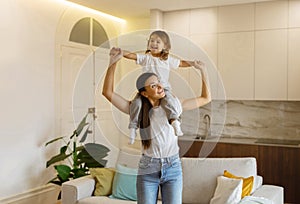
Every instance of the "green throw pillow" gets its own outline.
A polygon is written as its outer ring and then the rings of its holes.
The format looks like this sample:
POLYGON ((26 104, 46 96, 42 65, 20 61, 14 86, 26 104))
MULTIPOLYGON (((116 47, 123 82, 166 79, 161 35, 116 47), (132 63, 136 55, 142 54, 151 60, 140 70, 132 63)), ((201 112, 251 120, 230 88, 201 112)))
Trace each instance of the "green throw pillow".
POLYGON ((94 193, 95 196, 108 196, 112 194, 112 189, 113 181, 115 173, 115 170, 111 168, 91 168, 89 169, 91 174, 96 181, 96 185, 94 193))
POLYGON ((112 193, 112 198, 116 198, 126 200, 131 200, 136 201, 137 199, 136 185, 137 175, 137 169, 134 169, 123 166, 118 164, 116 172, 114 177, 112 193))

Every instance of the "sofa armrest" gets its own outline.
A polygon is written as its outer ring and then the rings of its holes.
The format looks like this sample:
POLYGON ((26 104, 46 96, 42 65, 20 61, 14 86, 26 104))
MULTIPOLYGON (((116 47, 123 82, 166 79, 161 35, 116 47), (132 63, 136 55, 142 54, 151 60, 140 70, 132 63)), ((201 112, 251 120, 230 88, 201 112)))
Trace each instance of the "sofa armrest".
POLYGON ((88 175, 89 176, 86 176, 69 181, 62 184, 62 204, 74 204, 80 199, 92 196, 93 192, 95 188, 95 181, 92 176, 88 175))
POLYGON ((263 185, 255 191, 252 195, 253 196, 259 197, 263 197, 268 199, 272 201, 273 203, 274 204, 283 204, 284 202, 284 192, 283 187, 272 185, 263 185))
POLYGON ((251 194, 255 192, 253 191, 255 191, 262 186, 263 182, 263 177, 258 175, 257 174, 254 178, 254 182, 253 187, 251 193, 251 194))

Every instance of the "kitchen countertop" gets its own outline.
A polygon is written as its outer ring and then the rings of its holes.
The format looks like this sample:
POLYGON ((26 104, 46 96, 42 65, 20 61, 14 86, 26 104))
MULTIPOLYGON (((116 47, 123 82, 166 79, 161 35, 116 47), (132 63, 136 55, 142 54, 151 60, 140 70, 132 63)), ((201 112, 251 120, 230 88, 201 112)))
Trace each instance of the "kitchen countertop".
POLYGON ((196 135, 185 135, 180 137, 179 136, 179 140, 186 141, 188 141, 213 142, 223 143, 240 144, 255 145, 272 146, 291 147, 296 148, 300 148, 300 140, 290 140, 274 139, 270 139, 250 138, 230 137, 208 137, 208 139, 195 139, 196 135))

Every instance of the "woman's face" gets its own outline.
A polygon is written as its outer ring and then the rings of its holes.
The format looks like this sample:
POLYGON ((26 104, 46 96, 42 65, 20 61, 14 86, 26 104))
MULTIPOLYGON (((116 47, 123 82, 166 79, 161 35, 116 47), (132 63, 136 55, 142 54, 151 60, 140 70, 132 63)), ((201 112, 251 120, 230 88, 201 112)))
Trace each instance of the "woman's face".
POLYGON ((160 54, 163 49, 165 49, 165 45, 163 41, 158 35, 154 34, 152 35, 151 35, 149 40, 148 47, 148 48, 151 52, 151 54, 160 54))
POLYGON ((153 75, 147 79, 145 83, 145 89, 144 93, 143 93, 145 97, 155 100, 163 98, 165 95, 164 89, 163 88, 157 77, 158 76, 153 75))

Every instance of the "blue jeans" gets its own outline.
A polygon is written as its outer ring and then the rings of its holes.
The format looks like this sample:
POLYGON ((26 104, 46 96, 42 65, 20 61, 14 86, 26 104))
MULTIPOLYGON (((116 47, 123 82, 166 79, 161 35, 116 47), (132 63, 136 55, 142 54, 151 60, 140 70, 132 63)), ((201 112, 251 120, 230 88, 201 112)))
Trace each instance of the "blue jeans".
POLYGON ((137 192, 138 204, 156 204, 158 195, 159 186, 161 190, 162 202, 164 204, 182 204, 182 169, 180 160, 179 155, 172 156, 167 158, 153 158, 143 155, 139 163, 139 167, 137 179, 137 192))

